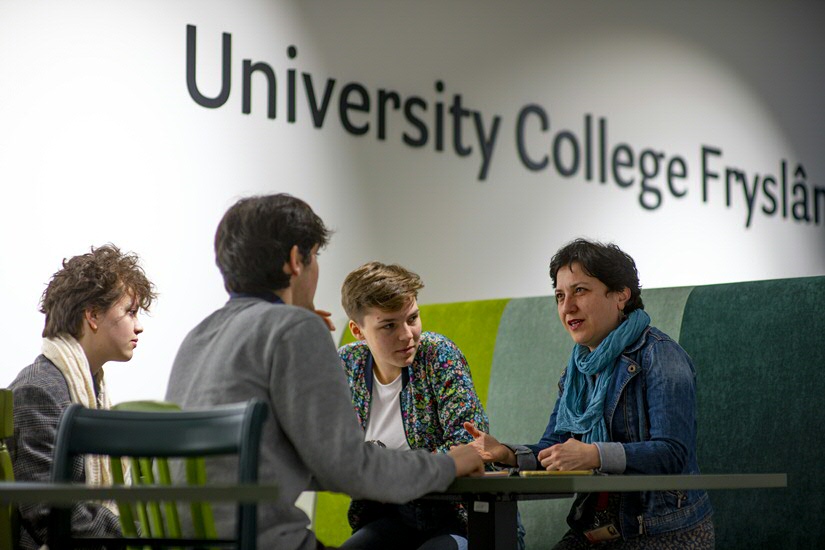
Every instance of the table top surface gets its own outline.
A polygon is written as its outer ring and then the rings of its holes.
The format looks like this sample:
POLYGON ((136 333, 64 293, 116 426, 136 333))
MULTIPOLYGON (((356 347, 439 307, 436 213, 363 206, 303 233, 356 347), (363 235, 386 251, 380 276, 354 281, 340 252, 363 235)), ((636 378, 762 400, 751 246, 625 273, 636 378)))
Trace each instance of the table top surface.
MULTIPOLYGON (((629 492, 658 490, 787 488, 787 474, 781 473, 758 474, 646 475, 554 475, 530 477, 470 477, 458 478, 444 491, 443 495, 496 494, 539 495, 561 495, 582 492, 629 492)), ((276 501, 278 493, 277 486, 272 484, 231 484, 199 486, 134 486, 94 487, 80 484, 39 482, 0 482, 0 504, 44 503, 61 504, 89 500, 158 501, 166 500, 187 501, 220 501, 259 502, 276 501)))
POLYGON ((445 494, 494 493, 545 494, 587 492, 631 492, 642 491, 703 489, 707 490, 730 489, 779 488, 787 487, 787 474, 781 473, 747 474, 732 474, 662 475, 565 475, 561 474, 542 476, 520 477, 516 476, 502 477, 470 477, 458 478, 446 489, 445 494))
POLYGON ((0 503, 5 504, 41 503, 64 504, 87 500, 158 501, 221 501, 244 502, 265 502, 277 500, 278 492, 277 486, 272 484, 220 484, 201 486, 172 485, 168 486, 126 486, 96 487, 80 484, 41 482, 0 482, 0 503))

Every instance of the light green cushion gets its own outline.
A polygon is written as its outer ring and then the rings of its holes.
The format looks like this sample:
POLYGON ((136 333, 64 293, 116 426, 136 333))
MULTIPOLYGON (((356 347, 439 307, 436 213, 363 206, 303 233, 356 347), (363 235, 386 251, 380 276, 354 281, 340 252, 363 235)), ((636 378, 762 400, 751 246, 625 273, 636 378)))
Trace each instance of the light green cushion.
POLYGON ((340 546, 352 533, 347 520, 347 513, 351 499, 346 495, 328 492, 317 492, 313 517, 313 529, 317 538, 327 546, 340 546))
POLYGON ((497 333, 502 315, 509 300, 503 299, 443 304, 437 304, 421 306, 422 323, 424 330, 440 333, 454 341, 464 354, 470 367, 476 391, 483 404, 487 405, 489 385, 497 333))
POLYGON ((676 341, 680 340, 683 316, 686 303, 690 294, 694 287, 678 287, 642 290, 642 297, 645 310, 651 318, 651 324, 668 335, 676 341))
MULTIPOLYGON (((13 394, 11 390, 5 389, 0 389, 0 481, 14 482, 14 474, 10 455, 5 440, 13 436, 13 394)), ((15 505, 6 504, 0 506, 0 550, 10 550, 16 547, 18 529, 17 522, 17 510, 15 505)))
MULTIPOLYGON (((490 395, 488 407, 492 434, 502 442, 524 444, 537 442, 543 433, 558 395, 558 380, 567 362, 573 343, 559 320, 554 299, 548 295, 543 297, 512 299, 506 308, 499 328, 490 382, 490 395)), ((572 502, 568 497, 563 499, 519 502, 519 509, 526 532, 527 548, 551 548, 561 537, 566 530, 565 518, 572 502)))
MULTIPOLYGON (((482 402, 486 404, 496 335, 501 317, 508 300, 504 299, 442 304, 421 305, 420 310, 423 330, 440 333, 451 339, 464 354, 469 364, 476 390, 482 402)), ((313 528, 319 540, 328 545, 339 545, 348 538, 351 532, 346 517, 350 499, 344 495, 320 491, 316 496, 313 528)), ((354 341, 352 334, 345 328, 341 341, 341 345, 354 341)))
POLYGON ((13 434, 13 393, 10 389, 0 389, 0 439, 12 438, 13 434))

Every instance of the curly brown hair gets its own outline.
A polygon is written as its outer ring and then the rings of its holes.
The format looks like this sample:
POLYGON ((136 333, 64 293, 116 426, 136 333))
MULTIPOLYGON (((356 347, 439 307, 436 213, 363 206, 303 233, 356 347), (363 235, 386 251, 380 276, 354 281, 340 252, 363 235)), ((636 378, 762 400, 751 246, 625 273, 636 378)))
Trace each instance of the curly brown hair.
POLYGON ((61 269, 53 275, 42 296, 40 311, 46 315, 43 337, 53 337, 61 333, 67 333, 78 339, 81 335, 84 312, 90 310, 105 312, 127 293, 133 295, 136 308, 147 311, 157 296, 153 286, 139 265, 139 257, 132 253, 122 253, 114 244, 107 244, 98 248, 91 247, 91 252, 63 260, 61 269))
POLYGON ((351 272, 346 278, 342 286, 342 305, 349 318, 357 323, 362 323, 364 314, 368 308, 375 308, 387 312, 397 311, 415 299, 424 285, 418 275, 397 264, 388 265, 374 261, 363 265, 351 272))

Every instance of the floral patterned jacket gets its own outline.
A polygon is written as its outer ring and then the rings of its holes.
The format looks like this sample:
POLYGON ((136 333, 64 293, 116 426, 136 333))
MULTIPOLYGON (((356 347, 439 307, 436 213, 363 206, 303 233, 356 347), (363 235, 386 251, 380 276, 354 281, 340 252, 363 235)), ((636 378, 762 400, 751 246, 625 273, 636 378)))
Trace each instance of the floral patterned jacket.
MULTIPOLYGON (((402 371, 401 412, 408 443, 412 449, 426 449, 432 451, 447 452, 451 446, 472 441, 471 437, 463 427, 463 422, 472 422, 482 431, 488 431, 488 418, 475 391, 469 367, 463 354, 454 343, 442 335, 425 331, 421 336, 417 352, 412 364, 402 371)), ((370 399, 373 381, 373 358, 365 341, 359 341, 339 348, 339 354, 343 361, 357 416, 362 427, 366 430, 369 417, 370 399)))
MULTIPOLYGON (((454 445, 471 442, 472 438, 463 427, 463 422, 472 422, 482 431, 489 432, 489 422, 483 406, 476 393, 468 364, 463 354, 453 342, 444 336, 433 332, 423 332, 413 362, 402 371, 401 409, 402 419, 408 444, 413 449, 426 449, 433 452, 446 452, 454 445)), ((365 341, 359 341, 341 347, 339 351, 348 381, 356 414, 362 427, 366 430, 370 411, 370 399, 373 382, 373 357, 365 341)), ((354 502, 349 514, 351 526, 355 530, 375 518, 368 518, 367 510, 354 502)), ((466 522, 466 514, 460 509, 461 522, 466 522)))

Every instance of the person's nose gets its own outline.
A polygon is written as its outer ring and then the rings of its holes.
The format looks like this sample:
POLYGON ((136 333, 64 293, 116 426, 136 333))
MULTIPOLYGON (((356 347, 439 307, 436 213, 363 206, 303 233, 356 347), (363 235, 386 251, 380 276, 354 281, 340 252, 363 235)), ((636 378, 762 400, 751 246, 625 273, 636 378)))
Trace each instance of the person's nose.
POLYGON ((139 334, 143 332, 144 329, 139 319, 136 318, 135 321, 134 330, 135 334, 139 334))
POLYGON ((412 339, 412 327, 408 324, 405 323, 399 335, 399 339, 402 341, 408 341, 412 339))
POLYGON ((567 314, 576 311, 577 307, 576 305, 575 298, 571 297, 566 297, 562 302, 560 309, 563 314, 567 314))

